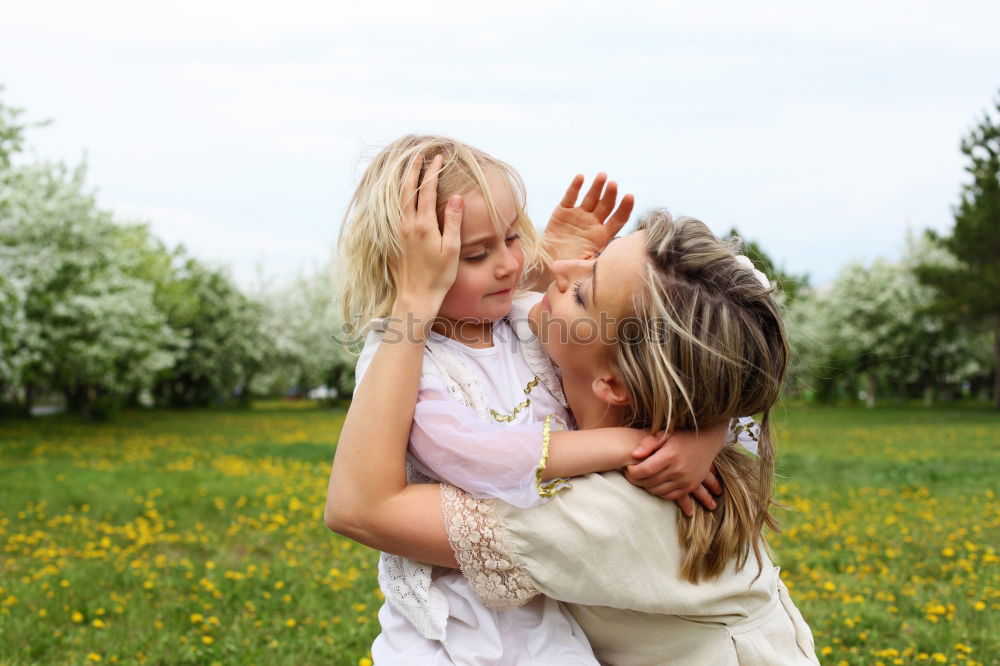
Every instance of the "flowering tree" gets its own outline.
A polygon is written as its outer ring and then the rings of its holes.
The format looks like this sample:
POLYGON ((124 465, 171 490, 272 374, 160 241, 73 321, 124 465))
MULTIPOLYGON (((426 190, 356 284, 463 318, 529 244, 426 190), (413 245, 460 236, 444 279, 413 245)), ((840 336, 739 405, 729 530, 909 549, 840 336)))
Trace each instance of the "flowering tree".
POLYGON ((4 346, 11 355, 3 370, 6 381, 24 386, 26 407, 30 410, 34 386, 64 391, 69 404, 85 412, 117 402, 119 398, 150 383, 154 375, 174 362, 169 350, 174 335, 153 302, 151 285, 135 275, 140 255, 129 241, 145 233, 143 229, 115 224, 110 213, 98 208, 91 194, 84 190, 85 169, 69 170, 59 164, 44 164, 6 168, 0 177, 3 186, 0 192, 0 270, 7 288, 0 289, 4 304, 4 346))
POLYGON ((274 342, 273 355, 267 370, 258 376, 255 389, 261 392, 271 393, 294 387, 305 389, 326 386, 332 395, 349 395, 353 388, 353 370, 356 357, 349 347, 349 341, 343 339, 343 326, 334 299, 334 286, 329 270, 323 269, 276 287, 262 290, 258 297, 265 306, 264 328, 266 336, 274 342))
POLYGON ((922 395, 929 403, 935 394, 951 394, 966 381, 981 377, 988 372, 988 345, 982 334, 954 324, 953 320, 932 310, 933 291, 917 280, 913 269, 918 265, 943 265, 953 260, 924 238, 910 238, 904 258, 898 262, 879 260, 869 265, 855 263, 844 269, 829 289, 793 305, 789 318, 790 336, 805 373, 811 377, 820 397, 831 397, 838 387, 852 392, 857 386, 862 385, 869 406, 874 406, 877 394, 887 391, 898 397, 922 395))

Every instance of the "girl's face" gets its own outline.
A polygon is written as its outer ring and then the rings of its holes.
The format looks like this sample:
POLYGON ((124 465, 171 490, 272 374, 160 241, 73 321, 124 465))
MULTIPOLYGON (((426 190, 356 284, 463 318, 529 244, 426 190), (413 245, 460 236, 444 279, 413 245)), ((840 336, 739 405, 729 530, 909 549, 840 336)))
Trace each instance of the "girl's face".
POLYGON ((632 295, 645 287, 640 275, 647 258, 645 246, 646 231, 639 231, 612 241, 598 257, 592 260, 555 261, 549 266, 554 279, 542 300, 532 308, 529 318, 544 348, 561 370, 566 381, 588 381, 606 367, 616 345, 615 334, 617 321, 632 314, 632 295))
POLYGON ((524 264, 524 258, 515 224, 519 217, 519 207, 511 189, 504 179, 494 174, 487 174, 493 200, 504 223, 504 232, 498 233, 490 216, 486 201, 479 191, 463 193, 464 209, 461 231, 462 244, 455 282, 444 298, 439 314, 449 320, 474 325, 484 325, 498 320, 509 314, 515 289, 519 284, 524 264))

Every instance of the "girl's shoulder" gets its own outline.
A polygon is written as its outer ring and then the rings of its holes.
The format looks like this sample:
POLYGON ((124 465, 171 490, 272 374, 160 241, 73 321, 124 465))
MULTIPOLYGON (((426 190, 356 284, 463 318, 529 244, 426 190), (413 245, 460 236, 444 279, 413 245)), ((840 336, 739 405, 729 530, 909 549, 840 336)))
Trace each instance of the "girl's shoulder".
MULTIPOLYGON (((455 386, 468 383, 468 366, 459 354, 454 353, 445 345, 429 341, 425 344, 421 373, 421 387, 429 382, 447 386, 449 394, 455 394, 455 386)), ((386 333, 387 319, 373 319, 355 367, 355 386, 359 385, 379 347, 384 344, 397 344, 399 340, 386 333)))

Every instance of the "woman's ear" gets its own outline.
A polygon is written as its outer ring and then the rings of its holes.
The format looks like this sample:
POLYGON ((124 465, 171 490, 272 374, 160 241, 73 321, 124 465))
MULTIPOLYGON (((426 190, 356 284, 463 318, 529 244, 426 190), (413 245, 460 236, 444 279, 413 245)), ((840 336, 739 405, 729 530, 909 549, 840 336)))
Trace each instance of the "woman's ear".
POLYGON ((609 373, 595 378, 592 383, 592 390, 597 397, 606 403, 612 406, 623 406, 629 404, 628 394, 618 376, 610 372, 609 373))

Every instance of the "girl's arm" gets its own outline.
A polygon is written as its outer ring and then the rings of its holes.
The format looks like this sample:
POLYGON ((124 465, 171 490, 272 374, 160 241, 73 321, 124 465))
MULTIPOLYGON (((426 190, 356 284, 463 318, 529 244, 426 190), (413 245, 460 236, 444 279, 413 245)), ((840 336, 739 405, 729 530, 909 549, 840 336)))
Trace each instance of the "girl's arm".
POLYGON ((565 485, 554 479, 616 469, 641 460, 630 455, 647 433, 625 428, 609 428, 587 431, 566 431, 561 421, 555 415, 541 421, 512 425, 502 425, 485 421, 471 409, 451 398, 443 382, 437 378, 425 376, 422 380, 409 437, 409 449, 417 469, 427 475, 463 489, 478 498, 495 498, 525 508, 541 503, 565 485))
POLYGON ((326 524, 332 529, 364 544, 433 564, 456 566, 441 520, 439 486, 406 486, 405 453, 420 377, 424 342, 442 301, 456 274, 463 203, 460 197, 452 197, 445 210, 443 231, 439 231, 435 207, 437 176, 443 160, 438 155, 432 162, 417 195, 421 159, 419 155, 410 168, 402 196, 406 203, 401 230, 403 253, 396 275, 398 293, 388 325, 386 341, 380 344, 357 390, 345 420, 332 467, 324 516, 326 524))

